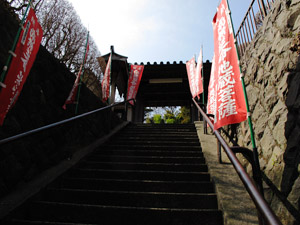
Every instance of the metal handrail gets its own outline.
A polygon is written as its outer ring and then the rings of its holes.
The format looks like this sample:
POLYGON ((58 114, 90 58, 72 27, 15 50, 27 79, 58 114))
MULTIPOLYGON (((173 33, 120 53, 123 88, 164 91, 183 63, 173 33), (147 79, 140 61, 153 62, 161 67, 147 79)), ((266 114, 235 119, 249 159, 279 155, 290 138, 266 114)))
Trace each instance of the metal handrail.
POLYGON ((13 136, 0 140, 0 145, 7 144, 5 143, 11 142, 36 133, 64 124, 87 116, 104 110, 107 109, 112 108, 118 105, 125 104, 125 105, 130 101, 135 101, 135 99, 130 99, 125 101, 112 104, 109 105, 98 109, 81 114, 74 117, 73 117, 57 122, 51 124, 35 129, 29 131, 13 136))
POLYGON ((268 223, 274 225, 280 225, 282 224, 276 216, 259 191, 257 187, 254 183, 241 164, 232 150, 228 145, 221 135, 218 130, 214 130, 213 128, 213 124, 209 118, 194 99, 192 99, 195 105, 198 109, 199 111, 202 115, 204 120, 208 123, 210 127, 213 131, 216 137, 221 144, 229 159, 244 185, 246 189, 253 201, 256 206, 256 207, 261 214, 268 223))

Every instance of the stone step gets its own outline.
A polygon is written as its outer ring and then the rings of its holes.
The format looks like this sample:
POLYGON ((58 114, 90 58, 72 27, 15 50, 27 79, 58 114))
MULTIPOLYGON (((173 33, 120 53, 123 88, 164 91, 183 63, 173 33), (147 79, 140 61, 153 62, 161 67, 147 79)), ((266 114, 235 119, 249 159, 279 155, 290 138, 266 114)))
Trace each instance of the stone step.
POLYGON ((178 128, 185 127, 195 127, 195 124, 193 123, 177 124, 172 124, 168 123, 162 124, 158 124, 154 123, 156 124, 138 123, 133 123, 135 124, 130 124, 129 127, 146 127, 150 128, 155 127, 180 127, 178 128))
POLYGON ((7 225, 94 225, 96 224, 79 223, 72 223, 56 222, 44 221, 32 220, 16 219, 12 219, 12 221, 11 222, 7 222, 7 225))
POLYGON ((184 163, 186 164, 172 163, 139 163, 133 162, 135 163, 129 162, 111 162, 101 161, 103 162, 96 161, 98 162, 90 161, 83 161, 76 167, 78 168, 91 169, 104 169, 115 170, 113 169, 120 170, 141 170, 162 171, 182 171, 189 172, 187 171, 196 172, 208 172, 208 169, 206 164, 190 164, 184 163))
POLYGON ((160 150, 131 150, 125 149, 119 150, 115 150, 108 147, 104 149, 101 148, 96 151, 95 151, 93 155, 97 155, 97 154, 109 156, 112 155, 137 156, 155 156, 166 157, 170 156, 185 157, 183 156, 190 157, 203 157, 203 153, 202 152, 198 150, 199 151, 170 151, 164 150, 166 151, 160 150))
POLYGON ((96 148, 99 149, 106 149, 108 148, 116 150, 120 149, 139 150, 157 150, 176 151, 180 151, 184 150, 189 151, 201 151, 201 146, 171 146, 173 147, 168 146, 150 145, 140 145, 134 144, 130 145, 120 144, 106 144, 96 148))
POLYGON ((115 179, 106 179, 84 178, 71 178, 63 177, 50 186, 57 188, 77 189, 100 190, 124 191, 151 192, 162 192, 185 193, 211 193, 215 192, 213 182, 203 181, 196 182, 194 181, 165 181, 143 180, 137 180, 115 179))
POLYGON ((174 136, 164 135, 166 136, 161 135, 157 135, 155 136, 151 135, 147 135, 141 136, 138 134, 133 136, 131 135, 125 135, 116 137, 114 140, 119 141, 126 141, 130 140, 137 141, 145 141, 143 140, 150 141, 159 141, 157 140, 166 141, 180 141, 191 142, 189 141, 195 142, 199 142, 199 140, 197 136, 182 136, 178 135, 174 136))
POLYGON ((163 134, 164 136, 169 135, 169 136, 184 135, 195 135, 196 130, 162 130, 158 129, 154 130, 141 129, 135 130, 131 129, 133 130, 124 130, 122 133, 122 135, 130 135, 134 136, 139 135, 147 135, 145 134, 152 135, 156 135, 163 134))
POLYGON ((210 177, 209 173, 205 172, 183 172, 175 171, 177 172, 171 171, 152 171, 138 170, 140 171, 134 170, 121 170, 87 169, 72 169, 67 173, 66 177, 73 178, 82 178, 105 179, 116 179, 139 180, 143 180, 166 181, 210 181, 210 177))
POLYGON ((150 207, 152 208, 132 207, 108 206, 83 204, 63 203, 40 201, 32 204, 27 207, 27 211, 25 219, 52 222, 84 223, 110 225, 120 224, 125 225, 141 224, 145 225, 162 224, 179 224, 200 225, 198 224, 214 225, 223 224, 221 211, 213 209, 184 209, 162 208, 158 208, 150 207))
POLYGON ((145 136, 158 137, 162 136, 167 137, 191 137, 198 138, 197 133, 193 132, 153 132, 146 130, 142 133, 143 132, 136 132, 128 130, 125 131, 115 137, 133 137, 137 136, 140 137, 145 136))
POLYGON ((139 207, 147 208, 150 207, 158 208, 191 209, 217 209, 217 201, 216 194, 182 193, 152 192, 114 191, 103 190, 67 189, 59 189, 49 188, 43 192, 43 201, 51 202, 68 203, 82 204, 93 205, 114 206, 139 207))
POLYGON ((113 162, 119 162, 146 163, 170 163, 174 164, 177 163, 182 164, 186 163, 191 164, 204 164, 206 160, 202 157, 186 156, 168 156, 164 157, 160 156, 144 156, 124 155, 104 155, 98 154, 96 155, 91 155, 86 158, 87 161, 94 161, 94 162, 98 161, 113 162))
POLYGON ((158 146, 167 146, 171 148, 173 146, 187 146, 185 147, 194 146, 200 146, 200 144, 199 140, 193 141, 188 141, 174 140, 170 141, 164 140, 148 140, 144 139, 136 140, 120 140, 116 139, 118 140, 111 140, 108 144, 115 144, 134 145, 148 145, 153 146, 151 145, 158 146))
POLYGON ((127 128, 127 129, 136 128, 153 129, 159 128, 166 129, 176 129, 174 128, 180 129, 193 128, 196 126, 193 124, 130 124, 127 128))

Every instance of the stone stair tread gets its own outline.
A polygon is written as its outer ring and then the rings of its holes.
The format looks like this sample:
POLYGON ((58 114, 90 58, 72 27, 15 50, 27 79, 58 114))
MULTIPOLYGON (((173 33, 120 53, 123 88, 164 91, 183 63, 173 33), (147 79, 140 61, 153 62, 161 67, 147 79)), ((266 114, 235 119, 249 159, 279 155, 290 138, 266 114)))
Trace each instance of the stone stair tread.
MULTIPOLYGON (((117 171, 125 173, 158 173, 167 174, 165 173, 172 174, 210 174, 207 172, 194 172, 176 171, 161 171, 143 170, 118 170, 117 171)), ((104 169, 91 169, 77 168, 79 169, 74 169, 72 170, 81 171, 86 171, 90 172, 94 171, 98 171, 103 172, 101 171, 108 172, 115 172, 116 170, 104 169)))
POLYGON ((165 170, 184 171, 207 172, 208 170, 207 165, 202 163, 203 164, 199 164, 193 163, 195 164, 187 163, 147 163, 141 162, 143 163, 137 162, 109 162, 89 161, 84 161, 79 164, 77 168, 104 169, 125 169, 146 170, 165 170))
POLYGON ((54 187, 58 187, 72 189, 102 190, 135 191, 163 192, 183 193, 214 193, 214 187, 212 183, 208 181, 197 181, 199 182, 191 181, 169 181, 147 180, 139 180, 117 179, 110 179, 88 178, 63 178, 55 185, 51 185, 54 187))
MULTIPOLYGON (((154 137, 150 136, 140 137, 142 136, 137 136, 135 137, 120 137, 116 138, 113 142, 117 142, 136 141, 155 141, 170 142, 174 142, 174 141, 178 142, 179 140, 178 141, 179 135, 177 138, 176 136, 172 137, 166 137, 160 136, 154 137)), ((184 142, 188 141, 191 142, 199 142, 199 139, 196 137, 180 137, 180 142, 184 142)))
POLYGON ((148 192, 126 191, 95 190, 75 189, 49 188, 45 191, 43 201, 68 203, 83 204, 114 206, 115 205, 121 206, 140 207, 152 207, 167 208, 204 209, 217 209, 217 199, 216 194, 212 193, 179 193, 157 192, 148 192))
POLYGON ((122 145, 133 145, 131 144, 140 145, 156 145, 154 146, 161 145, 166 145, 170 147, 175 146, 186 146, 184 147, 191 146, 200 146, 200 145, 199 141, 189 141, 188 143, 184 141, 171 141, 173 142, 167 141, 150 141, 144 140, 140 141, 132 140, 128 140, 124 141, 115 141, 111 142, 111 144, 115 144, 122 143, 122 145))
POLYGON ((151 133, 151 136, 149 136, 149 134, 150 132, 141 133, 131 132, 128 131, 128 132, 125 133, 125 132, 117 136, 117 138, 124 138, 128 137, 130 138, 134 138, 139 137, 137 138, 150 137, 165 137, 170 138, 174 137, 187 138, 198 138, 197 134, 194 133, 196 132, 177 132, 155 133, 151 133))
POLYGON ((57 222, 42 221, 34 220, 36 221, 31 220, 19 219, 12 219, 12 221, 8 224, 17 225, 43 225, 41 224, 48 225, 46 224, 51 225, 98 225, 96 224, 92 224, 88 223, 90 224, 84 223, 73 223, 57 222))
POLYGON ((186 211, 187 212, 201 212, 205 211, 210 212, 216 212, 220 210, 216 209, 203 209, 193 208, 189 209, 185 208, 176 208, 156 207, 142 207, 122 206, 115 205, 115 206, 100 205, 86 204, 66 203, 59 202, 43 201, 42 201, 37 201, 32 203, 32 204, 36 204, 43 205, 41 204, 52 205, 62 205, 71 206, 86 207, 105 208, 110 208, 129 209, 149 210, 152 211, 158 211, 162 210, 163 211, 173 211, 182 212, 186 211))
POLYGON ((46 192, 50 191, 61 192, 73 192, 77 193, 84 192, 96 193, 113 194, 125 194, 144 195, 149 195, 153 196, 157 195, 170 196, 198 196, 202 197, 209 196, 216 196, 216 193, 193 193, 177 192, 179 193, 171 192, 155 192, 135 191, 125 191, 105 190, 98 190, 80 189, 60 188, 54 188, 50 187, 46 189, 46 192))
POLYGON ((175 136, 186 135, 190 135, 195 136, 195 131, 168 131, 156 130, 152 131, 144 130, 139 130, 137 131, 128 131, 123 133, 122 135, 128 135, 141 136, 145 135, 154 136, 160 135, 165 136, 175 136))
MULTIPOLYGON (((198 159, 202 159, 204 157, 197 157, 185 156, 179 157, 181 156, 166 156, 168 157, 162 156, 131 156, 117 155, 113 155, 110 157, 115 158, 128 158, 145 159, 162 159, 160 158, 168 159, 196 159, 194 158, 198 159)), ((104 155, 98 155, 99 157, 103 156, 104 158, 108 156, 104 155)))
MULTIPOLYGON (((142 145, 135 145, 137 144, 132 145, 126 144, 128 145, 122 144, 109 144, 111 145, 105 144, 107 145, 103 145, 97 149, 107 148, 111 148, 116 149, 120 148, 125 149, 125 148, 134 149, 141 149, 139 150, 145 149, 149 149, 153 150, 158 149, 165 149, 170 150, 170 148, 169 146, 149 145, 140 144, 142 145)), ((201 150, 201 147, 199 146, 172 146, 172 150, 176 150, 178 149, 183 150, 192 149, 197 150, 201 150)))
POLYGON ((80 204, 66 203, 60 203, 42 201, 32 204, 28 210, 33 212, 29 213, 34 220, 41 220, 65 222, 90 223, 95 223, 99 224, 98 220, 103 224, 141 224, 145 225, 149 224, 190 224, 188 225, 205 224, 210 225, 223 224, 222 219, 222 212, 215 209, 183 209, 148 207, 137 207, 115 206, 80 204))
POLYGON ((93 161, 83 160, 80 165, 83 164, 95 164, 93 165, 100 164, 111 164, 128 165, 156 165, 161 166, 159 165, 172 166, 202 166, 207 164, 190 163, 150 163, 128 162, 116 162, 98 161, 93 161))
POLYGON ((86 159, 89 161, 99 161, 99 160, 103 161, 124 162, 140 162, 151 163, 149 162, 158 163, 182 163, 186 162, 193 163, 197 163, 202 164, 200 163, 205 163, 205 159, 203 157, 199 157, 195 156, 196 157, 191 156, 187 157, 173 156, 166 156, 168 157, 162 156, 133 156, 115 155, 111 156, 101 155, 98 155, 94 156, 90 156, 86 159))
POLYGON ((103 178, 126 179, 131 179, 135 180, 139 179, 150 180, 162 180, 171 181, 175 180, 180 181, 188 181, 195 180, 199 181, 201 180, 206 181, 210 181, 210 176, 208 172, 185 172, 163 171, 152 171, 138 170, 140 171, 132 170, 108 170, 100 169, 96 170, 86 169, 73 169, 68 172, 68 177, 76 177, 99 178, 103 178))
POLYGON ((189 156, 191 155, 196 156, 203 157, 203 153, 200 151, 177 151, 157 150, 130 150, 126 149, 120 150, 114 150, 110 149, 110 150, 103 149, 99 149, 92 154, 94 155, 102 154, 107 155, 129 155, 142 156, 146 155, 151 156, 170 155, 176 156, 175 155, 189 156))
POLYGON ((90 178, 73 178, 63 177, 63 180, 72 179, 70 180, 77 179, 87 181, 91 180, 96 181, 112 181, 125 182, 129 182, 146 183, 164 183, 169 185, 172 184, 187 184, 191 185, 194 184, 199 184, 204 185, 202 184, 212 183, 209 181, 210 182, 204 181, 168 181, 150 180, 136 180, 118 179, 108 179, 90 178))

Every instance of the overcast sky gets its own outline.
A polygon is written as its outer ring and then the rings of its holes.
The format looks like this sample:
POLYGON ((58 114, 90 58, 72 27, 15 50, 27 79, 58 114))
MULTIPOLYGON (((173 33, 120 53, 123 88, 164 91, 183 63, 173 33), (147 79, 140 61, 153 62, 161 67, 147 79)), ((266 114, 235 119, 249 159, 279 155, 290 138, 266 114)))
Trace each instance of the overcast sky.
MULTIPOLYGON (((111 45, 114 45, 115 52, 128 57, 128 63, 152 62, 160 62, 187 61, 195 54, 198 56, 201 45, 203 45, 203 57, 204 61, 211 60, 213 53, 213 39, 212 20, 216 12, 220 0, 83 0, 70 0, 85 26, 89 28, 91 34, 102 54, 109 53, 111 45)), ((235 30, 237 30, 252 0, 229 0, 235 30)))

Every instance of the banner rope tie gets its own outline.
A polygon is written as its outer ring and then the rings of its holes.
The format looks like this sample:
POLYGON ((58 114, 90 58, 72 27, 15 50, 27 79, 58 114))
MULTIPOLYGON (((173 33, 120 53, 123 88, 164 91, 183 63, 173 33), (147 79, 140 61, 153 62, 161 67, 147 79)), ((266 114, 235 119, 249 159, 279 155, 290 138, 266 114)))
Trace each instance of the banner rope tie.
POLYGON ((13 57, 17 57, 17 55, 11 50, 10 50, 7 52, 13 56, 13 57))

